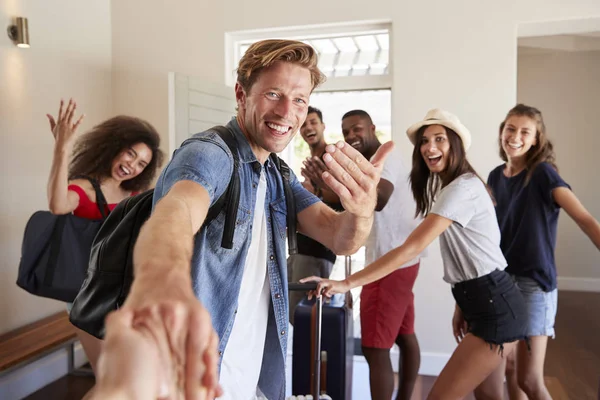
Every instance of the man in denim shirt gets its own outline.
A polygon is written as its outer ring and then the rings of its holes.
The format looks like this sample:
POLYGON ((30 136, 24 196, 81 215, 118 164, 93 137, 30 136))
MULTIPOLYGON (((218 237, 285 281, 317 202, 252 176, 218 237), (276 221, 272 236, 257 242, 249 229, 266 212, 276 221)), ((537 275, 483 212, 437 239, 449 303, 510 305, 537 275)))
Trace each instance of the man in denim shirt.
MULTIPOLYGON (((285 395, 285 362, 288 320, 288 301, 285 239, 286 235, 286 204, 281 176, 269 158, 270 153, 282 152, 306 119, 310 93, 325 79, 317 66, 317 53, 309 46, 297 41, 267 40, 252 44, 240 61, 235 91, 238 108, 237 117, 228 122, 228 128, 234 132, 239 152, 241 192, 232 250, 220 247, 224 221, 222 214, 200 230, 208 210, 227 188, 232 172, 232 157, 226 145, 215 132, 209 131, 195 135, 196 139, 179 148, 157 181, 154 212, 141 231, 134 252, 135 280, 124 308, 137 311, 148 310, 150 316, 164 325, 164 332, 157 334, 157 342, 168 371, 184 381, 186 396, 199 399, 202 390, 208 390, 208 399, 221 394, 217 379, 224 390, 224 399, 249 400, 261 394, 270 399, 283 399, 285 395)), ((376 200, 376 188, 385 158, 392 146, 384 146, 371 163, 348 144, 340 143, 328 146, 324 160, 330 171, 323 174, 323 179, 339 197, 346 211, 337 214, 305 189, 292 173, 290 182, 295 200, 299 231, 325 245, 338 254, 352 254, 363 244, 370 231, 376 200)))

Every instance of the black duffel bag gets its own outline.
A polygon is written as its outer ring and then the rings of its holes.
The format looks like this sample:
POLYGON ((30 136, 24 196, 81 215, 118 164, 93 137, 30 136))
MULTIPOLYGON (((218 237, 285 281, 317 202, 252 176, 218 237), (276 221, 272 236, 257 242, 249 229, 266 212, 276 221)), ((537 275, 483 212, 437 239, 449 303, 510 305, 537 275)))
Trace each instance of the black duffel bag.
POLYGON ((90 180, 96 192, 97 205, 103 218, 99 220, 92 220, 76 216, 72 214, 56 215, 48 211, 37 211, 30 218, 26 225, 22 245, 20 262, 18 272, 17 285, 32 294, 43 297, 68 302, 73 302, 79 291, 85 278, 89 263, 89 259, 93 241, 108 213, 106 201, 96 180, 88 177, 81 177, 90 180))

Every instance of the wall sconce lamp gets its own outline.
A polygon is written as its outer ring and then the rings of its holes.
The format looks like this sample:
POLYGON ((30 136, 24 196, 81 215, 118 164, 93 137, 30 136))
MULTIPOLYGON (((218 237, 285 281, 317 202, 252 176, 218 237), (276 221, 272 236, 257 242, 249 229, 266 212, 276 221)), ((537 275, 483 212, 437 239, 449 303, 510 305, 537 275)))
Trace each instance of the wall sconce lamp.
POLYGON ((28 27, 28 23, 27 18, 17 17, 14 25, 10 25, 7 30, 9 38, 20 48, 30 48, 29 40, 28 27))

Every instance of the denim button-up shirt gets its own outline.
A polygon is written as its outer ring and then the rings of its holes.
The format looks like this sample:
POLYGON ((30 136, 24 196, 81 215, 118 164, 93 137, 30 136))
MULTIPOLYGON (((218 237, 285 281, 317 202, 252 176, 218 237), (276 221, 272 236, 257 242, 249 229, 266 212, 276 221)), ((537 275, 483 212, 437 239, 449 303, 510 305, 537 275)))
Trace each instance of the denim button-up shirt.
MULTIPOLYGON (((228 128, 234 132, 238 147, 240 165, 239 170, 241 188, 239 205, 232 249, 220 248, 225 218, 224 211, 196 234, 191 267, 193 287, 197 297, 210 313, 213 325, 220 339, 219 354, 224 353, 234 322, 243 271, 251 239, 253 216, 261 170, 265 171, 267 182, 265 209, 268 242, 267 269, 270 284, 271 298, 263 360, 259 381, 259 390, 269 399, 285 399, 285 365, 288 329, 288 296, 286 250, 286 218, 287 212, 282 179, 276 167, 269 158, 262 166, 252 151, 235 118, 228 123, 228 128)), ((162 172, 157 182, 154 195, 154 204, 164 196, 177 181, 190 180, 203 186, 210 196, 212 206, 228 186, 233 168, 233 159, 227 146, 216 132, 210 130, 195 135, 174 153, 173 158, 162 172)), ((295 199, 297 213, 320 200, 302 187, 295 175, 291 173, 290 182, 295 199)), ((222 357, 219 361, 220 370, 222 357)))

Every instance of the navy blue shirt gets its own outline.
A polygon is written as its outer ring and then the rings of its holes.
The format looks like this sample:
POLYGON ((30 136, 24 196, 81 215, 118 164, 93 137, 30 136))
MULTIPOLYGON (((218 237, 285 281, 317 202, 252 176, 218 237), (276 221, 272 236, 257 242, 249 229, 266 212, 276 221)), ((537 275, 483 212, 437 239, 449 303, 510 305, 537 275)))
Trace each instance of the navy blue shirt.
MULTIPOLYGON (((297 236, 298 255, 299 254, 327 260, 333 264, 335 264, 337 258, 335 253, 334 253, 328 248, 319 242, 299 232, 298 231, 297 236)), ((344 211, 344 210, 340 202, 332 203, 322 201, 328 206, 336 211, 344 211)), ((321 159, 324 163, 323 157, 325 153, 324 151, 320 156, 321 159)))
MULTIPOLYGON (((336 255, 328 248, 319 242, 313 239, 298 232, 297 236, 298 254, 305 255, 327 260, 333 264, 336 262, 336 255)), ((323 202, 333 209, 337 211, 343 211, 343 207, 338 203, 331 203, 323 202)))
POLYGON ((525 185, 527 169, 512 177, 506 177, 503 172, 505 168, 504 164, 497 167, 489 174, 488 183, 493 193, 496 203, 496 212, 501 233, 501 248, 508 264, 506 271, 514 275, 531 278, 537 282, 544 291, 552 291, 557 285, 554 252, 556 241, 557 226, 560 207, 554 200, 552 194, 553 189, 560 187, 571 188, 560 176, 556 170, 548 163, 541 163, 536 167, 528 184, 525 185))

